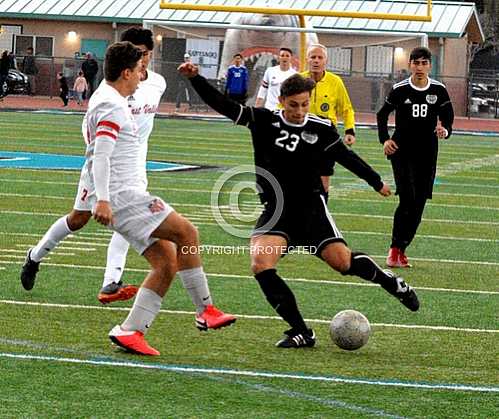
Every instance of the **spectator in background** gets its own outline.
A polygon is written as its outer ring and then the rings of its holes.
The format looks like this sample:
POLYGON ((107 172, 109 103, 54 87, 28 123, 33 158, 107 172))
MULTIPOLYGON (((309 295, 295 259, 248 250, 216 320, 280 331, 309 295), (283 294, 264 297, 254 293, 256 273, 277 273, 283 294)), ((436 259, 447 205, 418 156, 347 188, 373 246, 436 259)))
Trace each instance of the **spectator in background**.
POLYGON ((245 105, 247 98, 247 94, 249 78, 249 74, 247 69, 244 65, 242 55, 238 53, 233 56, 234 64, 229 66, 226 78, 225 94, 233 100, 243 105, 245 105))
POLYGON ((279 65, 267 68, 264 74, 259 91, 258 92, 255 107, 264 107, 272 111, 278 108, 279 103, 280 89, 282 82, 292 75, 296 73, 295 69, 291 67, 291 61, 293 53, 291 49, 282 46, 279 51, 279 65))
POLYGON ((34 51, 32 47, 27 47, 26 54, 23 59, 23 63, 22 68, 23 72, 27 75, 29 81, 30 89, 30 94, 33 95, 36 93, 36 77, 39 71, 36 62, 35 58, 33 55, 34 51))
POLYGON ((66 77, 64 77, 63 73, 57 73, 57 77, 60 87, 60 93, 59 97, 62 99, 63 103, 63 107, 66 107, 68 104, 69 96, 68 98, 69 90, 69 89, 66 77))
POLYGON ((0 98, 4 98, 7 94, 7 86, 6 84, 9 70, 10 66, 10 62, 7 51, 4 51, 1 56, 0 61, 0 98))
POLYGON ((10 66, 11 69, 17 69, 17 64, 16 57, 13 51, 12 51, 8 54, 10 66))
MULTIPOLYGON (((185 100, 188 104, 187 110, 191 109, 192 104, 191 97, 192 99, 192 94, 191 90, 190 83, 185 77, 181 75, 179 81, 176 99, 176 107, 175 112, 179 112, 182 101, 183 96, 185 96, 185 100)), ((185 63, 191 63, 191 58, 189 53, 185 53, 183 59, 185 63)))
POLYGON ((86 91, 86 99, 89 99, 93 93, 95 89, 95 85, 96 77, 98 73, 99 69, 97 61, 93 57, 92 52, 86 52, 86 60, 82 64, 81 69, 86 80, 88 87, 86 91))
POLYGON ((79 71, 78 76, 75 80, 73 88, 76 98, 78 105, 82 106, 83 102, 83 96, 84 92, 88 89, 88 85, 82 71, 79 71))

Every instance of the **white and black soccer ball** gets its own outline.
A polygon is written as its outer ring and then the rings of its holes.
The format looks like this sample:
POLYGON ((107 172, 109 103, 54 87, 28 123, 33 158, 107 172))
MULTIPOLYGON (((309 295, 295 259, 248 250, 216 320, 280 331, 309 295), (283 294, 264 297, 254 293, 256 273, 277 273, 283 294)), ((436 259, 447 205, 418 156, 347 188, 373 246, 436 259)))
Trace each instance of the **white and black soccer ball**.
POLYGON ((355 350, 362 347, 368 342, 371 332, 370 324, 367 318, 360 312, 353 310, 343 310, 335 315, 330 324, 330 335, 333 342, 342 349, 347 350, 355 350))

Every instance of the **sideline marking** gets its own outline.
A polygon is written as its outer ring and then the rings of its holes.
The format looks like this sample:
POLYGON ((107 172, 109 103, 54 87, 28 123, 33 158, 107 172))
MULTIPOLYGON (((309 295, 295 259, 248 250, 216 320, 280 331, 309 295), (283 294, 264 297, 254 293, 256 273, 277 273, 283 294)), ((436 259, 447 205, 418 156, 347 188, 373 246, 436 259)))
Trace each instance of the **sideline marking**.
POLYGON ((219 375, 247 376, 251 377, 277 378, 312 381, 332 382, 339 383, 384 386, 413 388, 424 389, 438 389, 456 391, 485 392, 490 393, 499 393, 499 387, 489 386, 478 386, 463 384, 448 384, 442 383, 436 384, 413 382, 375 380, 359 378, 353 378, 298 374, 276 373, 261 371, 242 370, 213 368, 205 368, 190 366, 182 366, 153 363, 145 363, 125 361, 116 361, 97 359, 84 359, 34 355, 7 353, 0 353, 0 357, 14 359, 48 361, 66 363, 133 368, 137 368, 175 372, 212 374, 219 375))
MULTIPOLYGON (((78 155, 67 155, 47 153, 14 152, 6 151, 0 151, 0 168, 16 168, 64 170, 81 170, 86 158, 78 155)), ((170 171, 191 170, 201 167, 197 165, 190 165, 167 162, 147 161, 147 171, 170 171)))

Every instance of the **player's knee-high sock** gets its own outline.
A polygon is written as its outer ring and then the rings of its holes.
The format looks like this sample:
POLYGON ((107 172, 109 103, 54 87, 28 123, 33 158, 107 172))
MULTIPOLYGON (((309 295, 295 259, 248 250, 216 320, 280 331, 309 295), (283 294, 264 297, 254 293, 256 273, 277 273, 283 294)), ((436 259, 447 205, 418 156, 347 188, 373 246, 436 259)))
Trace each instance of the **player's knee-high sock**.
POLYGON ((147 288, 141 287, 137 294, 132 308, 128 316, 121 326, 121 329, 127 331, 139 331, 145 334, 159 312, 161 307, 162 299, 156 292, 147 288))
POLYGON ((268 301, 280 316, 294 329, 299 332, 308 332, 308 329, 302 316, 299 311, 295 297, 291 290, 277 273, 275 269, 268 269, 254 275, 268 301))
POLYGON ((385 272, 370 256, 360 252, 351 252, 351 262, 350 269, 342 275, 354 275, 371 282, 379 284, 387 291, 393 294, 399 289, 399 281, 397 281, 396 277, 390 273, 385 272))
POLYGON ((39 262, 51 251, 65 238, 73 232, 69 228, 67 222, 67 216, 63 216, 54 223, 49 229, 38 243, 32 250, 30 254, 30 258, 35 262, 39 262))
POLYGON ((115 232, 112 236, 107 252, 107 263, 103 283, 103 288, 113 282, 118 283, 120 280, 124 270, 129 244, 120 234, 115 232))
POLYGON ((202 267, 187 269, 178 272, 184 287, 190 295, 193 302, 196 307, 197 314, 201 314, 207 305, 211 305, 212 301, 208 285, 207 279, 202 267))

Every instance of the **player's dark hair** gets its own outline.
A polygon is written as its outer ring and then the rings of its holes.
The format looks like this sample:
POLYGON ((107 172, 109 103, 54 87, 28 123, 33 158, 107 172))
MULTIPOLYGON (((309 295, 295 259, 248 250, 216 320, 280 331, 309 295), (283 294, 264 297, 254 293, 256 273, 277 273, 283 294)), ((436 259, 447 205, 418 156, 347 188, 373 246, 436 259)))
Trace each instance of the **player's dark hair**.
POLYGON ((234 58, 238 57, 243 58, 241 54, 239 53, 237 53, 233 55, 233 59, 234 58))
POLYGON ((430 61, 432 56, 431 52, 428 48, 424 47, 417 47, 412 50, 410 56, 409 61, 411 61, 419 59, 426 59, 430 61))
POLYGON ((279 51, 279 52, 282 51, 286 51, 290 53, 292 55, 293 55, 293 51, 289 48, 285 47, 281 47, 279 51))
POLYGON ((298 74, 294 74, 288 78, 282 83, 280 91, 280 96, 287 97, 305 92, 311 92, 314 88, 316 84, 315 81, 309 78, 306 78, 298 74))
POLYGON ((137 27, 133 27, 128 29, 121 34, 121 41, 126 41, 130 42, 135 45, 145 45, 149 51, 153 51, 154 45, 153 34, 151 30, 137 27))
POLYGON ((106 80, 112 82, 116 81, 124 70, 128 69, 133 70, 136 66, 138 62, 142 57, 143 54, 140 48, 127 41, 115 43, 109 46, 106 51, 104 65, 104 74, 106 80))

